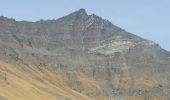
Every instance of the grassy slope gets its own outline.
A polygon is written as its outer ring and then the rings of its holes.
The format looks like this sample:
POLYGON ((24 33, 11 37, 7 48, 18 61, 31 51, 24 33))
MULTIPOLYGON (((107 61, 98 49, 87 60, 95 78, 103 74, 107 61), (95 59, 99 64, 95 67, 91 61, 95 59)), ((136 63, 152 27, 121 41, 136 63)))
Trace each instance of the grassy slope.
POLYGON ((34 66, 31 65, 27 66, 22 66, 11 64, 10 64, 0 61, 0 71, 1 75, 0 80, 0 98, 8 98, 8 100, 73 100, 89 100, 91 99, 79 93, 74 91, 71 89, 64 83, 63 78, 62 76, 48 71, 44 69, 34 66))
MULTIPOLYGON (((96 100, 110 100, 109 97, 101 96, 103 95, 90 98, 84 95, 83 94, 86 94, 88 90, 89 91, 102 91, 102 89, 99 85, 99 84, 92 80, 88 79, 85 75, 81 73, 77 73, 76 76, 76 80, 81 84, 82 84, 84 90, 83 90, 82 94, 79 93, 73 90, 64 82, 65 77, 61 74, 52 72, 40 67, 32 65, 27 64, 25 65, 19 65, 11 64, 4 62, 0 61, 0 100, 7 100, 1 98, 6 98, 9 100, 91 100, 92 98, 96 100)), ((138 78, 134 78, 134 83, 135 87, 134 88, 138 90, 138 89, 142 89, 146 90, 156 86, 156 85, 161 84, 166 84, 166 81, 159 81, 159 83, 155 82, 156 81, 146 79, 143 77, 136 77, 138 78)), ((129 84, 130 80, 129 76, 125 73, 122 78, 122 82, 120 85, 123 90, 127 90, 129 88, 129 84)), ((127 95, 126 100, 145 100, 145 96, 128 96, 127 95)), ((151 100, 165 100, 165 99, 162 95, 158 94, 154 94, 151 96, 151 100)), ((113 81, 113 85, 116 85, 117 82, 113 81)))

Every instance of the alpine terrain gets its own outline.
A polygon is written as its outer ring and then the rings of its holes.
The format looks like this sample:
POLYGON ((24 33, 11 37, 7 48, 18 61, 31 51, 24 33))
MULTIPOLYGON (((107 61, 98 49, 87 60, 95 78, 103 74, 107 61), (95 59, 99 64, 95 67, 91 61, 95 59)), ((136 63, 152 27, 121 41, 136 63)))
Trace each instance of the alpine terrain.
POLYGON ((157 44, 152 41, 145 39, 130 33, 112 24, 111 22, 93 14, 89 16, 83 8, 68 15, 58 19, 50 20, 42 20, 34 22, 23 21, 19 21, 1 16, 0 19, 0 100, 170 100, 170 52, 163 49, 157 44))

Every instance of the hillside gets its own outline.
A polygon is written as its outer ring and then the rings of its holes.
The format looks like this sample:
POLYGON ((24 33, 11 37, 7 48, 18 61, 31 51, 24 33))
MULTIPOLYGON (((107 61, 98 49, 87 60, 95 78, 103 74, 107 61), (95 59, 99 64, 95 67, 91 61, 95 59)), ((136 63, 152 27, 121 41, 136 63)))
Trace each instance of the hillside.
POLYGON ((34 22, 22 21, 16 21, 16 20, 1 16, 0 19, 0 83, 0 98, 10 100, 15 97, 16 99, 23 100, 48 100, 52 99, 65 100, 86 100, 91 99, 100 100, 108 100, 112 99, 119 100, 169 100, 170 86, 170 52, 163 49, 157 44, 152 41, 142 38, 126 31, 106 20, 94 14, 88 15, 84 9, 81 9, 59 19, 47 20, 42 20, 34 22))
POLYGON ((49 71, 43 68, 40 68, 40 67, 27 64, 25 65, 20 65, 10 64, 6 62, 2 62, 1 60, 0 65, 0 100, 89 100, 91 99, 71 89, 64 83, 64 79, 62 75, 60 73, 59 75, 53 72, 49 72, 49 71))

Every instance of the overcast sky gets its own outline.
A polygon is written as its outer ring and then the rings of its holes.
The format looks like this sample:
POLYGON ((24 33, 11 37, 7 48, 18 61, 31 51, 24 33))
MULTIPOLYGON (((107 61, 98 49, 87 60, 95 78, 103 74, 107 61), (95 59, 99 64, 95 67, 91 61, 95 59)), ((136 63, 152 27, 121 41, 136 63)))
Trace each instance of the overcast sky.
POLYGON ((85 8, 89 15, 90 14, 94 13, 97 15, 109 20, 110 21, 114 24, 126 30, 127 31, 153 41, 159 44, 165 49, 170 51, 170 0, 0 0, 0 14, 3 16, 15 18, 16 20, 20 20, 35 21, 42 19, 56 19, 61 17, 81 8, 85 8))

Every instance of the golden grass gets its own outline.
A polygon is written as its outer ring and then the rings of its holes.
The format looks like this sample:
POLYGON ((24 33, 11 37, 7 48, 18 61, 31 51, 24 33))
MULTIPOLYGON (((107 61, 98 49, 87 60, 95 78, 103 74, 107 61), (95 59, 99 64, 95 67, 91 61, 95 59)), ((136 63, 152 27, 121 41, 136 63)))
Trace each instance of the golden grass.
POLYGON ((125 99, 128 100, 145 100, 144 97, 140 96, 129 96, 125 99))
MULTIPOLYGON (((27 66, 23 65, 17 65, 11 64, 1 61, 0 62, 0 97, 3 97, 8 99, 9 100, 110 100, 110 98, 106 96, 92 96, 91 98, 84 95, 83 94, 87 94, 89 92, 99 93, 103 91, 102 90, 99 84, 95 81, 89 78, 85 75, 83 73, 79 72, 76 73, 76 81, 80 83, 82 86, 84 90, 82 95, 79 93, 71 89, 65 82, 65 77, 61 74, 63 73, 55 73, 48 70, 44 68, 38 67, 33 65, 27 64, 27 66)), ((147 78, 143 76, 139 76, 134 78, 134 81, 135 89, 149 89, 156 86, 160 84, 165 85, 170 82, 163 80, 158 81, 160 82, 151 79, 147 79, 147 78)), ((125 71, 122 76, 121 81, 121 83, 117 82, 113 80, 112 82, 113 86, 115 85, 119 85, 120 83, 120 87, 125 90, 128 90, 130 82, 132 82, 129 77, 128 72, 125 71)), ((128 100, 144 100, 144 97, 140 96, 129 96, 125 99, 128 100)), ((156 94, 151 96, 151 100, 165 100, 165 98, 158 94, 156 94)))
POLYGON ((130 79, 129 75, 127 71, 124 71, 122 77, 120 85, 120 88, 124 90, 128 90, 129 89, 130 79))
POLYGON ((165 97, 158 94, 156 94, 152 96, 151 99, 152 100, 166 100, 165 97))
POLYGON ((149 89, 154 87, 158 85, 157 84, 156 81, 149 79, 148 79, 144 77, 138 77, 134 78, 134 80, 135 88, 144 89, 149 89))
POLYGON ((48 70, 31 65, 27 66, 22 66, 9 64, 4 62, 0 61, 0 71, 1 71, 5 72, 6 76, 6 80, 5 80, 1 78, 0 81, 0 97, 4 97, 9 99, 7 100, 59 100, 63 99, 72 100, 90 100, 90 98, 79 93, 71 89, 65 84, 64 79, 61 75, 57 75, 56 73, 49 72, 48 70))
POLYGON ((88 78, 82 73, 78 72, 77 74, 76 72, 76 80, 83 86, 84 92, 85 93, 87 93, 91 91, 92 92, 96 92, 94 93, 99 92, 102 90, 101 88, 97 83, 97 82, 88 78))

